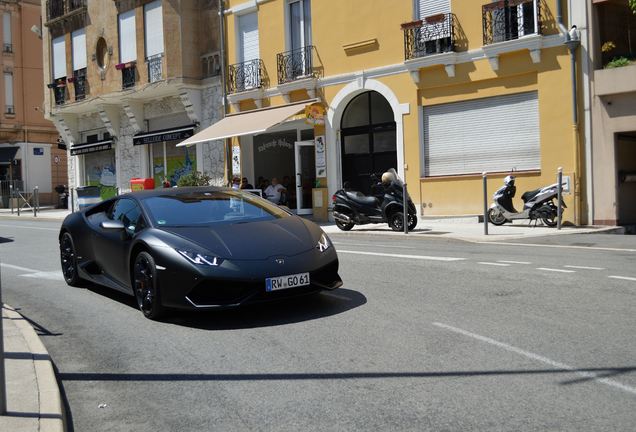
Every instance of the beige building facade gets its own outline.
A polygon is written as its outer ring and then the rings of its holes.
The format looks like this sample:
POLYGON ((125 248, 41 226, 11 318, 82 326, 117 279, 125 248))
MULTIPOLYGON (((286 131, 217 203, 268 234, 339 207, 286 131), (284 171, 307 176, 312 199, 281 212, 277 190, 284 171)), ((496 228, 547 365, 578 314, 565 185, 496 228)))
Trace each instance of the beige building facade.
POLYGON ((20 191, 27 200, 35 187, 40 190, 40 204, 57 204, 58 195, 54 190, 55 186, 67 183, 66 152, 59 149, 57 144, 58 134, 55 128, 44 116, 43 102, 44 94, 42 87, 32 83, 39 83, 42 75, 42 42, 40 38, 41 5, 39 0, 6 1, 0 1, 0 11, 3 43, 0 58, 2 65, 2 84, 0 88, 0 195, 2 199, 0 206, 9 207, 10 186, 20 191))
POLYGON ((102 199, 130 190, 132 178, 153 178, 157 188, 167 182, 174 186, 180 177, 195 170, 205 172, 219 183, 223 182, 225 155, 222 142, 208 142, 186 149, 176 148, 178 142, 216 121, 223 115, 217 1, 120 0, 114 1, 92 0, 50 0, 41 6, 44 18, 44 83, 47 88, 45 103, 46 112, 68 145, 69 157, 69 183, 74 187, 96 186, 102 199))

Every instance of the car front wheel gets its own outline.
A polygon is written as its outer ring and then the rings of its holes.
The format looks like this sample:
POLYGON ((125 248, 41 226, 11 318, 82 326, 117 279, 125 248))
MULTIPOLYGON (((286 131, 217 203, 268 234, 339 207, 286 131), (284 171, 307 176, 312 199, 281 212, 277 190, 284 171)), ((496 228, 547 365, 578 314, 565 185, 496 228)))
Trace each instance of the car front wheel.
POLYGON ((165 310, 161 303, 160 295, 156 275, 156 267, 154 259, 149 253, 144 251, 139 253, 135 259, 133 273, 133 283, 135 296, 139 307, 145 317, 155 320, 164 315, 165 310))
POLYGON ((71 234, 67 232, 65 232, 60 240, 60 258, 63 276, 68 285, 77 287, 81 285, 81 279, 78 274, 77 259, 75 247, 71 234))

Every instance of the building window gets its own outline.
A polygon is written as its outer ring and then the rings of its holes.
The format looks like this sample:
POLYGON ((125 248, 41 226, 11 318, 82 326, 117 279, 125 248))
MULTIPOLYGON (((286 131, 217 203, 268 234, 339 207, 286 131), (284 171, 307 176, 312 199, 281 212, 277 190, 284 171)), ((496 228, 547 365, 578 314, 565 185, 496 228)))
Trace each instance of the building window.
POLYGON ((300 49, 311 44, 311 7, 310 0, 289 0, 289 48, 292 50, 300 49))
POLYGON ((177 141, 171 142, 159 142, 148 146, 149 156, 152 167, 151 177, 155 179, 155 188, 160 188, 167 179, 171 186, 176 186, 180 178, 196 170, 196 151, 195 147, 190 148, 186 147, 176 147, 177 141))
POLYGON ((137 57, 137 53, 135 25, 135 9, 119 14, 118 20, 119 22, 119 37, 120 59, 120 63, 126 63, 136 61, 137 57))
POLYGON ((81 100, 85 98, 86 94, 86 70, 87 64, 86 41, 86 35, 85 28, 72 32, 72 49, 73 71, 73 81, 75 92, 75 100, 81 100))
POLYGON ((423 19, 427 17, 443 14, 450 13, 451 11, 451 0, 417 0, 416 4, 417 8, 416 15, 418 19, 423 19))
POLYGON ((162 70, 162 59, 164 51, 163 18, 162 20, 162 5, 161 0, 157 0, 144 5, 144 20, 145 38, 146 60, 148 67, 148 78, 149 82, 155 82, 163 79, 162 70))
POLYGON ((13 74, 9 72, 4 72, 5 96, 5 113, 13 115, 15 112, 13 92, 13 74))
POLYGON ((8 53, 13 52, 12 45, 12 41, 11 18, 11 14, 8 12, 4 12, 3 17, 3 52, 8 53))
POLYGON ((66 97, 66 78, 67 74, 66 65, 65 37, 63 35, 52 40, 53 66, 53 82, 49 87, 53 88, 56 105, 61 105, 65 103, 66 97))

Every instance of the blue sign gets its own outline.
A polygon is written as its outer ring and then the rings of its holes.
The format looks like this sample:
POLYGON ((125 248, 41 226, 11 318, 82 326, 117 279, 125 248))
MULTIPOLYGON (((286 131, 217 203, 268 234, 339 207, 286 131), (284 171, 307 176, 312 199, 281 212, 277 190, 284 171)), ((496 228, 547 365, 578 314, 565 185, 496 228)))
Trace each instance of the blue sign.
POLYGON ((33 154, 36 156, 43 156, 44 154, 44 148, 38 147, 34 147, 33 150, 33 154))

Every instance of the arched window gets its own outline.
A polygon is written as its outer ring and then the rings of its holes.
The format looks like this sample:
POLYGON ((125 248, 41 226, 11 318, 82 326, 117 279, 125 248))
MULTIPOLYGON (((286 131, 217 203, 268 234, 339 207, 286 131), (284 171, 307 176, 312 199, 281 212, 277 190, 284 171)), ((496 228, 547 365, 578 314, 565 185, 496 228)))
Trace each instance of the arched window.
POLYGON ((380 94, 374 91, 370 91, 361 94, 352 99, 344 110, 341 126, 343 182, 347 182, 351 188, 369 194, 371 189, 370 175, 374 173, 380 174, 390 168, 397 168, 396 137, 396 125, 393 112, 387 100, 380 94))

